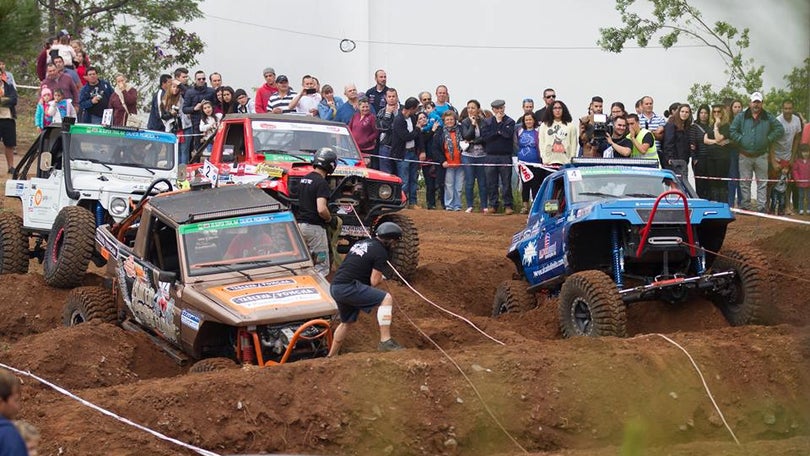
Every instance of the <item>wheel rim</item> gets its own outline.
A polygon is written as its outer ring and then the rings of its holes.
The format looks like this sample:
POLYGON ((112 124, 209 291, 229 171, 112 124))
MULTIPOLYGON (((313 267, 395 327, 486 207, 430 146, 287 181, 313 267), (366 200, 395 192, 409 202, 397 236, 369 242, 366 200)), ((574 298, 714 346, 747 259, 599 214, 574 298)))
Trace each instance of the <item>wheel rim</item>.
POLYGON ((583 298, 576 298, 572 304, 572 318, 575 328, 582 334, 586 335, 590 333, 592 326, 592 318, 589 305, 583 298))
POLYGON ((83 316, 80 311, 75 311, 71 314, 70 319, 70 325, 73 326, 86 322, 86 320, 83 316))
POLYGON ((61 250, 63 242, 64 234, 64 228, 60 228, 55 237, 52 252, 52 259, 54 263, 58 261, 59 254, 61 250))

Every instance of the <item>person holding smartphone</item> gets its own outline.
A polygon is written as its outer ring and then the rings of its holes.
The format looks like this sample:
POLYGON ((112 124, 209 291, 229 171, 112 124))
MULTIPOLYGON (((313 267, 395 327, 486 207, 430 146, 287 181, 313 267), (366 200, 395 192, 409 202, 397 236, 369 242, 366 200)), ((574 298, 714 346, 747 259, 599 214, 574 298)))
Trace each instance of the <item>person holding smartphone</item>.
POLYGON ((288 109, 295 110, 296 113, 317 117, 319 116, 318 109, 318 105, 322 98, 317 89, 317 85, 315 79, 310 75, 305 75, 302 79, 302 89, 293 99, 290 103, 288 109))

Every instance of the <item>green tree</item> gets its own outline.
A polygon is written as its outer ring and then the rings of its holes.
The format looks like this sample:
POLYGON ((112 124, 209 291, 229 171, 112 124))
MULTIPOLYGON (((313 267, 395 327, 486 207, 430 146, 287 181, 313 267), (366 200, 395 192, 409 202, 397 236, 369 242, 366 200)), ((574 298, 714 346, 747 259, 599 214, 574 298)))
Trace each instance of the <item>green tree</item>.
POLYGON ((19 83, 26 83, 25 71, 21 72, 16 69, 25 65, 31 60, 30 56, 36 52, 41 44, 41 27, 40 22, 41 14, 37 7, 37 0, 0 0, 0 42, 3 48, 2 57, 10 70, 16 74, 19 83))
MULTIPOLYGON (((726 64, 726 73, 729 77, 726 87, 726 94, 739 91, 746 93, 761 89, 764 67, 755 65, 753 59, 746 58, 745 53, 750 44, 749 29, 740 30, 725 21, 717 21, 712 24, 704 20, 700 11, 684 0, 648 0, 643 3, 650 3, 654 9, 648 14, 643 16, 632 10, 635 0, 616 0, 616 9, 620 14, 623 26, 599 28, 601 37, 597 44, 604 50, 617 53, 622 51, 627 41, 635 41, 640 47, 646 47, 654 37, 658 36, 658 42, 666 49, 672 47, 683 37, 688 37, 715 50, 726 64)), ((697 85, 692 91, 705 92, 707 85, 697 85)))
POLYGON ((59 29, 66 29, 74 37, 82 40, 93 64, 103 76, 111 78, 118 73, 124 74, 142 95, 156 86, 159 74, 177 66, 191 66, 197 63, 196 57, 203 49, 203 42, 196 34, 187 32, 177 25, 203 16, 198 7, 200 0, 38 0, 41 6, 50 19, 51 33, 59 29))

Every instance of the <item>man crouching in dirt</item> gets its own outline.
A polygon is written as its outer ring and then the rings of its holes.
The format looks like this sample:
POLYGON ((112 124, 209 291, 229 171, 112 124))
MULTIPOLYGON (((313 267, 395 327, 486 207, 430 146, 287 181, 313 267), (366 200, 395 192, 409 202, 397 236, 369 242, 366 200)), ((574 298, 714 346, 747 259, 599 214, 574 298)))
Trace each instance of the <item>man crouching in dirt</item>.
POLYGON ((28 455, 27 447, 20 434, 10 420, 14 419, 20 410, 21 386, 19 379, 12 373, 5 369, 0 369, 0 454, 12 456, 23 456, 28 455))
POLYGON ((360 310, 369 313, 374 308, 379 306, 377 317, 380 328, 380 342, 378 347, 379 351, 390 351, 403 349, 391 336, 390 330, 393 299, 390 294, 374 287, 383 281, 383 270, 388 260, 388 252, 402 236, 402 230, 396 223, 384 222, 376 229, 376 237, 359 241, 353 245, 334 275, 330 290, 338 306, 341 322, 335 330, 333 342, 327 357, 332 357, 338 354, 349 329, 357 320, 360 310))

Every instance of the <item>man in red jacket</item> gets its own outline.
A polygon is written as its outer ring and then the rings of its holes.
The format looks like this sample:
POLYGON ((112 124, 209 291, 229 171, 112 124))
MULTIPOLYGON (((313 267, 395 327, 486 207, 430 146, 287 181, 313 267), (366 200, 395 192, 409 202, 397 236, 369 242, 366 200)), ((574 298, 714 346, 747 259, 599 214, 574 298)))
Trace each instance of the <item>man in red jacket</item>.
POLYGON ((278 93, 278 89, 276 85, 276 75, 275 70, 271 67, 264 68, 263 75, 265 80, 264 84, 257 89, 255 97, 255 107, 256 113, 268 113, 267 109, 268 101, 271 95, 278 93))

